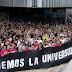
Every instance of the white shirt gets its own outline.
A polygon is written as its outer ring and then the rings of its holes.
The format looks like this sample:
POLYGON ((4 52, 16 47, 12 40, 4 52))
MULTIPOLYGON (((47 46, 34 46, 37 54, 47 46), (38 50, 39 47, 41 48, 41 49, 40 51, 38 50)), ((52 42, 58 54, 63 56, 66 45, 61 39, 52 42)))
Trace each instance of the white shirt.
POLYGON ((9 39, 11 43, 12 39, 12 38, 9 39))
POLYGON ((4 43, 1 43, 1 49, 4 45, 4 43))
POLYGON ((50 47, 49 45, 46 45, 45 48, 50 47))
POLYGON ((59 40, 63 43, 65 42, 65 39, 63 39, 59 40))
POLYGON ((18 40, 17 47, 19 46, 21 42, 19 41, 18 40))
POLYGON ((42 41, 42 40, 37 40, 38 44, 43 42, 42 41))
POLYGON ((19 48, 22 47, 23 52, 25 48, 25 46, 23 45, 24 46, 20 45, 19 48))
POLYGON ((64 37, 64 34, 61 34, 59 35, 64 37))

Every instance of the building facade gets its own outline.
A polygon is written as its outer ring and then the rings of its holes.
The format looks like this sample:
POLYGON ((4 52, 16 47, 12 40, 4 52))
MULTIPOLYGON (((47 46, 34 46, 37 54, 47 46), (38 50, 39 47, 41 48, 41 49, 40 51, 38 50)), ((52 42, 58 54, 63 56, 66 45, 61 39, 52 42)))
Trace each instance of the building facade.
MULTIPOLYGON (((59 22, 63 23, 68 22, 72 22, 72 0, 0 0, 0 8, 4 7, 8 8, 6 7, 10 7, 13 8, 11 7, 24 8, 29 8, 27 9, 31 8, 29 9, 34 8, 43 8, 44 12, 43 11, 43 16, 44 18, 48 18, 48 20, 49 20, 51 24, 57 22, 55 23, 59 22)), ((8 12, 10 15, 10 11, 9 13, 6 9, 6 14, 8 12)), ((2 14, 3 12, 2 13, 3 9, 0 13, 2 16, 1 12, 2 14)))
POLYGON ((0 0, 0 6, 5 6, 18 7, 72 7, 72 0, 0 0))

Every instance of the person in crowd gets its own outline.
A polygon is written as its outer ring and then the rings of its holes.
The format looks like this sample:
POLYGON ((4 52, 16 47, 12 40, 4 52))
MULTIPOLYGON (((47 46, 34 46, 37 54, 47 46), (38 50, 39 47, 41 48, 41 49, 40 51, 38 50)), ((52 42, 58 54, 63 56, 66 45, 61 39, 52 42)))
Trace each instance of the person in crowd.
POLYGON ((55 44, 54 42, 53 47, 60 46, 60 41, 58 40, 59 41, 55 40, 55 44))
POLYGON ((19 38, 18 41, 17 46, 18 48, 21 43, 21 40, 19 38))
POLYGON ((46 41, 49 41, 50 39, 48 34, 46 41))
POLYGON ((28 48, 28 44, 26 44, 25 47, 24 51, 27 51, 31 49, 28 48))
POLYGON ((19 52, 23 52, 22 45, 20 45, 18 51, 19 52))
POLYGON ((36 45, 32 44, 32 49, 30 50, 36 50, 35 46, 36 45))
POLYGON ((12 48, 10 49, 10 53, 14 53, 17 52, 17 49, 15 49, 15 45, 13 44, 12 43, 12 48))
POLYGON ((49 41, 47 41, 46 46, 45 44, 44 48, 51 47, 49 45, 49 41))
POLYGON ((37 41, 38 41, 38 45, 40 43, 42 43, 41 37, 39 37, 37 41))
POLYGON ((2 48, 1 47, 1 43, 0 46, 0 55, 1 57, 1 52, 2 48))
POLYGON ((60 42, 61 40, 62 44, 64 44, 66 40, 65 40, 63 36, 61 36, 60 42))
POLYGON ((12 47, 12 43, 9 43, 7 47, 8 51, 9 49, 9 52, 12 47))
POLYGON ((35 45, 34 45, 37 50, 39 46, 39 45, 37 41, 35 41, 35 45))
POLYGON ((41 50, 42 48, 42 43, 39 43, 39 46, 37 50, 41 50))
POLYGON ((23 52, 25 48, 25 46, 23 42, 22 41, 21 44, 18 48, 22 47, 23 52))
POLYGON ((9 41, 8 39, 5 43, 6 46, 8 46, 10 42, 9 41))
POLYGON ((45 33, 42 38, 44 40, 48 39, 47 38, 47 37, 46 33, 45 33))
POLYGON ((53 45, 53 41, 51 39, 49 42, 49 46, 52 47, 53 45))
POLYGON ((32 47, 30 41, 28 44, 28 48, 31 50, 32 47))
POLYGON ((5 56, 5 55, 9 54, 9 50, 8 50, 6 45, 4 45, 2 50, 1 51, 1 56, 5 56))
POLYGON ((51 39, 53 39, 55 37, 53 33, 51 33, 50 38, 51 39))

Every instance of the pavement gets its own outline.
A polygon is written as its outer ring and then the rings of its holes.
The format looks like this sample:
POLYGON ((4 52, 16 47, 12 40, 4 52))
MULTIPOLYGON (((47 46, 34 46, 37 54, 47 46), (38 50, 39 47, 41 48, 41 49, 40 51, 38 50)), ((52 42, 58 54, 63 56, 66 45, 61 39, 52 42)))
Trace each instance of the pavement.
POLYGON ((72 61, 71 59, 68 63, 59 65, 60 66, 57 66, 45 69, 35 69, 31 70, 19 71, 15 71, 18 72, 72 72, 72 61))

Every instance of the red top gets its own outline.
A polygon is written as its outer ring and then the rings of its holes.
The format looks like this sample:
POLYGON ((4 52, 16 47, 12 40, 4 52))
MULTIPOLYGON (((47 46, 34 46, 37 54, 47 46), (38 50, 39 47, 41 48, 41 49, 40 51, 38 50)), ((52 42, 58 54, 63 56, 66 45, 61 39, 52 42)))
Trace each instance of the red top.
POLYGON ((45 29, 42 29, 43 32, 45 32, 45 29))
POLYGON ((33 47, 32 50, 35 50, 33 47))
POLYGON ((24 49, 24 51, 27 51, 31 49, 29 49, 24 49))
POLYGON ((10 42, 6 41, 8 42, 4 42, 6 43, 4 44, 8 46, 10 42))
POLYGON ((17 52, 17 49, 11 49, 10 52, 12 53, 17 52))
POLYGON ((38 48, 39 46, 40 45, 35 45, 35 48, 38 48))
POLYGON ((18 28, 19 29, 21 29, 20 25, 18 28))
POLYGON ((7 48, 6 50, 2 49, 1 51, 1 55, 5 54, 6 56, 8 54, 9 50, 7 48))
POLYGON ((53 44, 53 47, 60 46, 60 44, 53 44))

